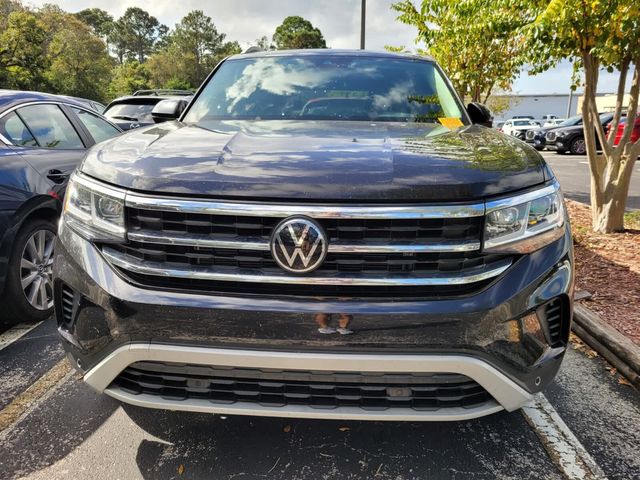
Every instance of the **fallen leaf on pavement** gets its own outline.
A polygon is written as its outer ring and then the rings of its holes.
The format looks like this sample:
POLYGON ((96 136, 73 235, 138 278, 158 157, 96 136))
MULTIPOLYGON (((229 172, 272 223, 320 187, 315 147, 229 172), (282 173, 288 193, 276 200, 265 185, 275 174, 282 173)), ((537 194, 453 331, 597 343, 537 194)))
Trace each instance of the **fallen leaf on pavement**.
POLYGON ((339 427, 339 431, 343 432, 350 431, 350 427, 339 427))
POLYGON ((185 468, 183 464, 180 464, 177 470, 177 472, 179 475, 183 475, 185 470, 185 468))
POLYGON ((286 425, 283 429, 283 430, 285 433, 289 433, 291 431, 291 427, 290 425, 286 425))
POLYGON ((618 384, 629 386, 633 385, 625 378, 621 376, 618 380, 618 384))

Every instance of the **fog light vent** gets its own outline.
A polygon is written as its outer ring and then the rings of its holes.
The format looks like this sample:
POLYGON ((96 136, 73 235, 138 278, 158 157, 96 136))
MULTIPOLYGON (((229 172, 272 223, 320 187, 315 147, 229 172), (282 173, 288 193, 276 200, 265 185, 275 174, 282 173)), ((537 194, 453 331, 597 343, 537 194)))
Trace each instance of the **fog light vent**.
POLYGON ((559 298, 546 304, 544 311, 549 335, 549 342, 552 347, 563 346, 562 323, 562 303, 559 298))
POLYGON ((68 286, 64 285, 61 290, 62 319, 65 325, 71 325, 73 319, 74 303, 74 291, 68 286))

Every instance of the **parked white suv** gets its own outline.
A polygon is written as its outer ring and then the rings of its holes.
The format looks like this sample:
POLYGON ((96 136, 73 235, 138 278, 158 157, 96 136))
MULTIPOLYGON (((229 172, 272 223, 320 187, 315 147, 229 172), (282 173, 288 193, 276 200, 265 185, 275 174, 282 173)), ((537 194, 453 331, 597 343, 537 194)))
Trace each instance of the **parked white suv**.
POLYGON ((517 137, 524 140, 527 131, 540 127, 540 124, 532 120, 526 119, 511 119, 506 121, 502 127, 503 133, 517 137))

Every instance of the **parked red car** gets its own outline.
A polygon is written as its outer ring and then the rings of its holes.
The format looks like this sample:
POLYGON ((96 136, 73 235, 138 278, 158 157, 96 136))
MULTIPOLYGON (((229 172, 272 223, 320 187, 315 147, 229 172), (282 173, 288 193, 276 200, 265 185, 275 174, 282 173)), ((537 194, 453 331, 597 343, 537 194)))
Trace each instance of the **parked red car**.
MULTIPOLYGON (((637 141, 640 137, 640 117, 636 116, 634 123, 633 129, 631 134, 630 141, 633 142, 637 141)), ((620 121, 616 134, 614 142, 614 145, 618 145, 622 137, 626 123, 626 118, 622 117, 620 121)), ((609 128, 606 133, 609 134, 609 128)))

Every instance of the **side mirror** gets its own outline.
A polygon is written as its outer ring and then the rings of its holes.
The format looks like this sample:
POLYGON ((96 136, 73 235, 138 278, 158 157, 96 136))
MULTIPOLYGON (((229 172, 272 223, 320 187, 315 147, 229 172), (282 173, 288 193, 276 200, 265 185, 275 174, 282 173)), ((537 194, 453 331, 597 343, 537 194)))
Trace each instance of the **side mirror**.
POLYGON ((180 98, 178 99, 168 99, 162 100, 155 105, 151 113, 151 115, 155 123, 160 123, 179 118, 182 113, 185 109, 188 103, 185 99, 180 98))
POLYGON ((493 124, 493 116, 490 110, 484 105, 480 103, 476 102, 468 103, 467 111, 471 119, 472 123, 482 125, 491 128, 493 124))

